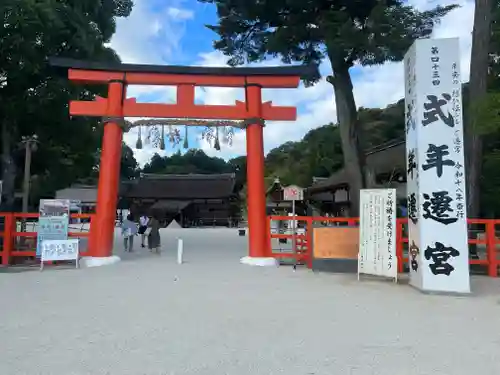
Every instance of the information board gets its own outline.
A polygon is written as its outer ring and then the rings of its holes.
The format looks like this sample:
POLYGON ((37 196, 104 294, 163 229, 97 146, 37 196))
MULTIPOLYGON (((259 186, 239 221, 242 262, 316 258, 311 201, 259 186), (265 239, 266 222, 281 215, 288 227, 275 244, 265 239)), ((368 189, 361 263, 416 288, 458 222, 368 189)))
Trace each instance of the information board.
POLYGON ((365 274, 388 277, 397 279, 396 233, 396 189, 364 189, 360 191, 360 223, 359 240, 358 275, 365 274))
POLYGON ((37 233, 38 235, 37 248, 36 253, 37 257, 41 257, 41 246, 44 240, 66 240, 68 237, 68 230, 70 206, 70 200, 62 200, 54 199, 52 200, 40 200, 39 211, 40 215, 39 216, 37 233))
POLYGON ((359 249, 359 239, 358 228, 354 227, 324 227, 322 228, 313 228, 313 253, 315 258, 320 259, 351 259, 356 261, 359 249))
POLYGON ((79 251, 79 239, 67 239, 65 240, 44 240, 41 245, 41 269, 43 269, 44 262, 51 261, 64 261, 73 260, 76 262, 76 266, 78 269, 79 251))
POLYGON ((304 193, 302 188, 298 186, 294 185, 291 185, 284 188, 283 191, 284 200, 287 201, 300 201, 304 199, 304 193))

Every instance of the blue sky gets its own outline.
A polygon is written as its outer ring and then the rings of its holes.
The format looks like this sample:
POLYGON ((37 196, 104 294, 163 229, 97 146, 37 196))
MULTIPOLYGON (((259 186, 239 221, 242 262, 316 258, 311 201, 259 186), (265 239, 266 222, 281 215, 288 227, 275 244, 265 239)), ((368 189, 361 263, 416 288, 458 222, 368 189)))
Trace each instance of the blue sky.
MULTIPOLYGON (((227 58, 212 47, 217 35, 205 27, 206 24, 214 24, 218 21, 214 5, 199 3, 195 0, 134 0, 135 5, 130 17, 118 20, 116 33, 110 44, 119 54, 123 62, 150 64, 183 65, 224 66, 227 58)), ((271 100, 278 105, 295 105, 298 109, 298 118, 295 123, 269 122, 264 129, 266 152, 284 142, 299 140, 308 131, 314 128, 336 120, 333 88, 323 80, 311 88, 301 87, 295 90, 265 90, 264 99, 271 100)), ((353 68, 351 72, 353 78, 355 98, 358 106, 371 107, 381 107, 400 99, 403 94, 403 68, 401 64, 386 64, 382 66, 366 68, 353 68)), ((473 3, 469 0, 459 0, 461 7, 446 17, 435 31, 435 37, 460 37, 462 57, 462 76, 468 80, 470 48, 473 13, 473 3)), ((223 144, 220 153, 200 138, 203 128, 190 128, 188 134, 190 148, 202 148, 207 154, 227 158, 245 154, 245 137, 243 132, 236 132, 231 147, 223 144)), ((243 89, 217 88, 197 89, 196 102, 212 104, 230 104, 243 99, 243 89)), ((134 86, 129 89, 129 96, 136 97, 139 102, 173 102, 175 94, 172 88, 134 86)), ((167 143, 167 150, 161 151, 149 145, 140 150, 133 150, 140 164, 144 164, 156 151, 160 154, 169 154, 179 149, 183 152, 182 146, 173 148, 167 143)), ((421 9, 440 4, 444 5, 458 2, 447 0, 410 0, 411 4, 421 9)), ((124 135, 125 142, 134 149, 137 138, 137 128, 124 135)), ((329 74, 329 67, 326 62, 321 68, 324 75, 329 74)), ((266 64, 281 65, 280 60, 273 60, 266 64)))

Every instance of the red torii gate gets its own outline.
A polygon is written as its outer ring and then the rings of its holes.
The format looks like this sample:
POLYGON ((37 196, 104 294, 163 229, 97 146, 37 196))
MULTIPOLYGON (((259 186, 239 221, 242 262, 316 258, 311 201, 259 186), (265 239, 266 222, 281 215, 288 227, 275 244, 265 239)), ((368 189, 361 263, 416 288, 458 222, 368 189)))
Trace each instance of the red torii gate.
POLYGON ((70 116, 94 116, 103 118, 104 128, 99 175, 96 214, 96 219, 92 226, 89 247, 90 255, 97 257, 107 257, 112 255, 116 209, 118 194, 122 139, 126 117, 180 118, 199 119, 243 120, 246 128, 249 247, 249 257, 261 258, 268 256, 264 171, 263 127, 265 120, 280 121, 295 121, 297 116, 295 107, 274 107, 271 102, 262 102, 262 88, 297 88, 301 77, 317 74, 317 66, 298 66, 247 68, 192 67, 102 63, 60 58, 53 58, 49 60, 52 66, 66 70, 70 81, 83 84, 108 84, 108 98, 96 97, 96 101, 70 101, 69 112, 70 116), (245 88, 245 102, 236 101, 235 105, 195 105, 195 86, 238 87, 245 88), (126 98, 127 85, 165 85, 177 87, 177 100, 175 104, 137 103, 135 98, 126 98))

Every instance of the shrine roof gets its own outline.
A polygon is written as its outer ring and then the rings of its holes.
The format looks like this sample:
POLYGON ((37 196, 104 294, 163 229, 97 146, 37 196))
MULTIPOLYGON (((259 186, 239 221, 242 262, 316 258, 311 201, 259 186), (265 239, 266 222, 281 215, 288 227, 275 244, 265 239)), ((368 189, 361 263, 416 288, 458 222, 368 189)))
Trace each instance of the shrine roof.
POLYGON ((121 192, 121 196, 125 198, 174 199, 178 200, 189 199, 218 199, 230 197, 234 193, 236 177, 234 173, 226 174, 165 174, 161 175, 155 174, 144 174, 137 180, 122 182, 121 192))
MULTIPOLYGON (((367 166, 377 175, 383 173, 390 172, 394 170, 406 170, 406 145, 405 141, 397 140, 372 148, 365 153, 367 166)), ((316 181, 307 189, 309 194, 315 194, 335 187, 348 186, 349 182, 349 176, 347 170, 341 169, 325 179, 316 181)))
POLYGON ((267 196, 272 193, 277 192, 277 191, 282 192, 283 188, 283 187, 280 182, 279 178, 275 178, 273 182, 266 191, 266 196, 267 196))
POLYGON ((110 62, 91 61, 57 57, 50 57, 49 64, 53 67, 66 70, 71 69, 117 72, 173 74, 224 76, 272 76, 276 77, 281 76, 298 76, 302 78, 312 77, 318 75, 318 65, 290 65, 267 67, 215 67, 193 66, 165 65, 133 64, 110 62))

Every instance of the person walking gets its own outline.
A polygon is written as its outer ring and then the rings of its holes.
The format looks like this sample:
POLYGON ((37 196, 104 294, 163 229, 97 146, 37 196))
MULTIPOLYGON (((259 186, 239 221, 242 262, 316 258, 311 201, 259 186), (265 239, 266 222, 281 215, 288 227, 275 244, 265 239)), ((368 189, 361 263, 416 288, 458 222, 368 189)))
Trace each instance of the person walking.
POLYGON ((160 245, 161 247, 161 239, 159 231, 160 227, 160 223, 158 219, 154 216, 152 216, 148 223, 148 228, 150 228, 148 236, 148 248, 151 250, 149 251, 159 254, 161 253, 160 245))
POLYGON ((140 216, 139 221, 139 233, 141 236, 141 247, 143 248, 145 247, 146 231, 148 227, 149 220, 147 216, 144 214, 140 216))
POLYGON ((126 252, 132 252, 133 248, 134 236, 137 235, 137 224, 134 222, 133 217, 130 213, 123 222, 121 226, 123 239, 124 239, 124 248, 126 252))

